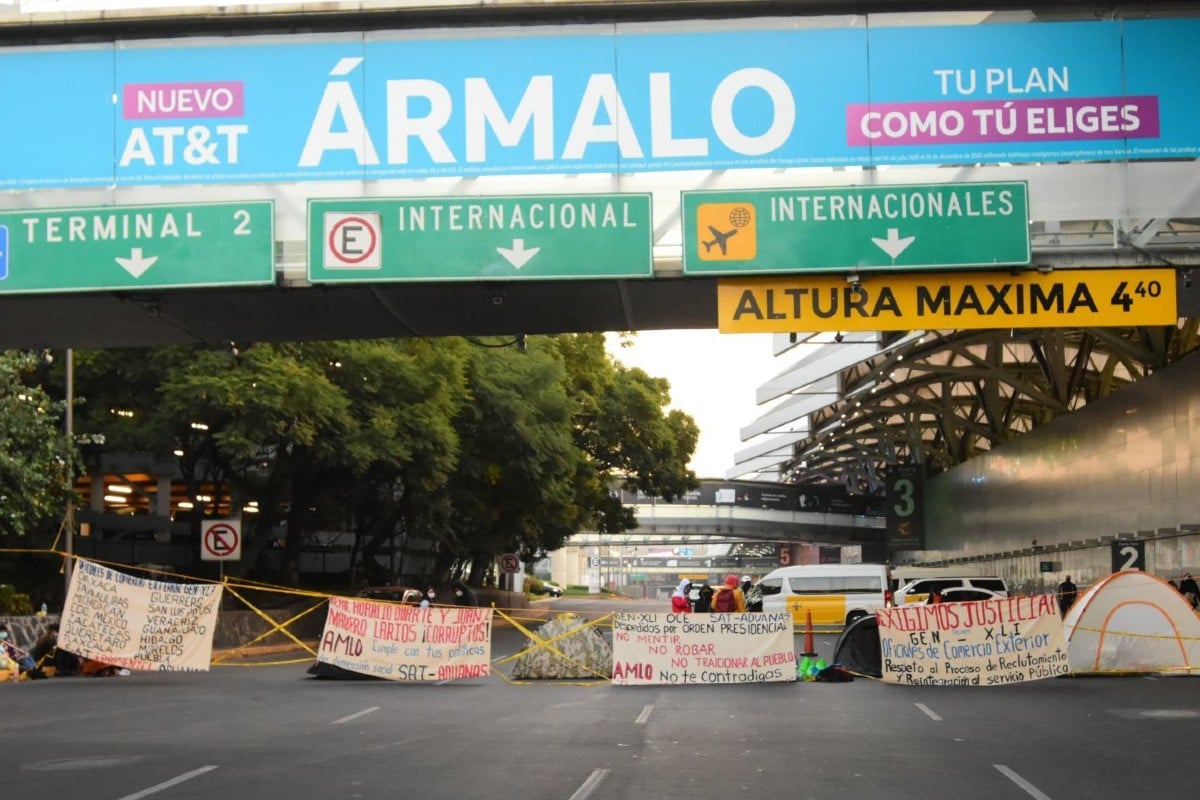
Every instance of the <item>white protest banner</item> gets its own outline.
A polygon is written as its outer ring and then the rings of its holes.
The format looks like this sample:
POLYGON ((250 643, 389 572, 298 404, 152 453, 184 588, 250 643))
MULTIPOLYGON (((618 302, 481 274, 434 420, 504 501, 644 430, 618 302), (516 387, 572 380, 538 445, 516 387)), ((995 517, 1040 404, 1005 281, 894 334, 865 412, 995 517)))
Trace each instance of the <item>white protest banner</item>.
POLYGON ((709 684, 796 681, 796 666, 791 615, 787 612, 771 613, 720 614, 624 613, 615 615, 613 626, 613 685, 686 684, 709 684))
POLYGON ((1037 596, 998 598, 971 602, 910 605, 877 611, 882 661, 882 679, 887 682, 910 685, 999 685, 1054 677, 1068 673, 1068 655, 1054 595, 1037 596))
POLYGON ((325 626, 318 652, 318 661, 359 673, 397 681, 440 681, 449 679, 482 677, 490 674, 492 609, 486 608, 442 607, 422 608, 378 601, 331 597, 325 626))
POLYGON ((216 584, 176 584, 145 579, 118 572, 85 560, 79 560, 73 573, 60 625, 58 646, 74 654, 116 666, 148 671, 209 671, 213 639, 223 587, 216 584))

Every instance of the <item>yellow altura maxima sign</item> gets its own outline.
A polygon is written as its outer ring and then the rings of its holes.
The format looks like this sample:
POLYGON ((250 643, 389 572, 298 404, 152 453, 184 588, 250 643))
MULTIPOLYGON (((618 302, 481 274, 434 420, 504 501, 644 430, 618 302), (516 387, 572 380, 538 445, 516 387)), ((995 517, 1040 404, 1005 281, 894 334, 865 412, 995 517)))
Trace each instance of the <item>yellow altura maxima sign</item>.
POLYGON ((719 329, 725 332, 860 331, 883 330, 1133 326, 1174 324, 1177 320, 1176 273, 1171 269, 1085 269, 1050 271, 890 274, 865 274, 855 283, 842 276, 803 276, 721 280, 718 287, 719 329))

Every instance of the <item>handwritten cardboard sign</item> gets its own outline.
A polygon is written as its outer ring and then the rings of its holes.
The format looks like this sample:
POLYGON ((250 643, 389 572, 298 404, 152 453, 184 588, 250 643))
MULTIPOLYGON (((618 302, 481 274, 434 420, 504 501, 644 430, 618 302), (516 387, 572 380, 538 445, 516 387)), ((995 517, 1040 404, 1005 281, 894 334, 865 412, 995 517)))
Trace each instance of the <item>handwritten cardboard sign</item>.
POLYGON ((58 645, 69 652, 116 666, 139 670, 164 671, 208 671, 222 588, 216 584, 184 584, 155 581, 125 574, 81 559, 73 574, 60 625, 58 645))
POLYGON ((791 615, 786 612, 773 613, 717 614, 616 614, 613 625, 613 685, 746 683, 796 681, 796 666, 791 615))
POLYGON ((415 682, 482 677, 490 675, 492 609, 486 608, 440 607, 422 608, 378 601, 331 597, 324 630, 318 652, 318 660, 344 669, 390 680, 415 682))
POLYGON ((1027 597, 1011 597, 968 602, 912 605, 877 611, 882 661, 882 677, 885 682, 916 685, 1000 685, 1054 677, 1068 673, 1068 656, 1057 606, 1053 594, 1027 597))

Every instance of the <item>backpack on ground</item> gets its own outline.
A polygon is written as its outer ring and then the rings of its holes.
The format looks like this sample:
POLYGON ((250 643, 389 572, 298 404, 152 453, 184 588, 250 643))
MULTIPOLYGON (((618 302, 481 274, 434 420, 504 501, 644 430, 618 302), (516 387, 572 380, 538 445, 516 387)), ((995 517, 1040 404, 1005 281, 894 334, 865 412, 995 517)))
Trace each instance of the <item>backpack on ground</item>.
POLYGON ((713 611, 719 613, 736 612, 736 604, 733 590, 726 588, 717 589, 713 602, 713 611))

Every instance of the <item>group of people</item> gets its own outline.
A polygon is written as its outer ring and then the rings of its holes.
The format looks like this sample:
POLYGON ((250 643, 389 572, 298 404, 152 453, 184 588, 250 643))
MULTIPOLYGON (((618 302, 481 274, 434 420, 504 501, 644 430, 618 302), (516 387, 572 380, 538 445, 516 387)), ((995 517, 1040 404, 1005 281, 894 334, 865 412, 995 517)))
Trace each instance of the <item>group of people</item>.
POLYGON ((50 624, 39 635, 32 649, 27 651, 15 643, 7 626, 0 623, 0 653, 8 660, 16 664, 19 675, 34 679, 47 677, 54 674, 73 674, 80 671, 80 658, 57 647, 58 634, 59 628, 58 624, 50 624))
POLYGON ((95 659, 84 658, 58 647, 59 624, 51 622, 42 632, 31 649, 26 650, 15 643, 7 626, 0 623, 0 661, 7 660, 16 664, 17 673, 20 677, 30 679, 72 675, 95 676, 129 675, 131 671, 95 659))
POLYGON ((760 585, 754 584, 749 575, 738 580, 737 576, 731 574, 726 576, 724 583, 715 588, 706 583, 700 586, 694 601, 690 597, 693 584, 690 579, 682 579, 671 598, 671 610, 675 613, 726 613, 761 612, 763 608, 763 598, 760 585))

